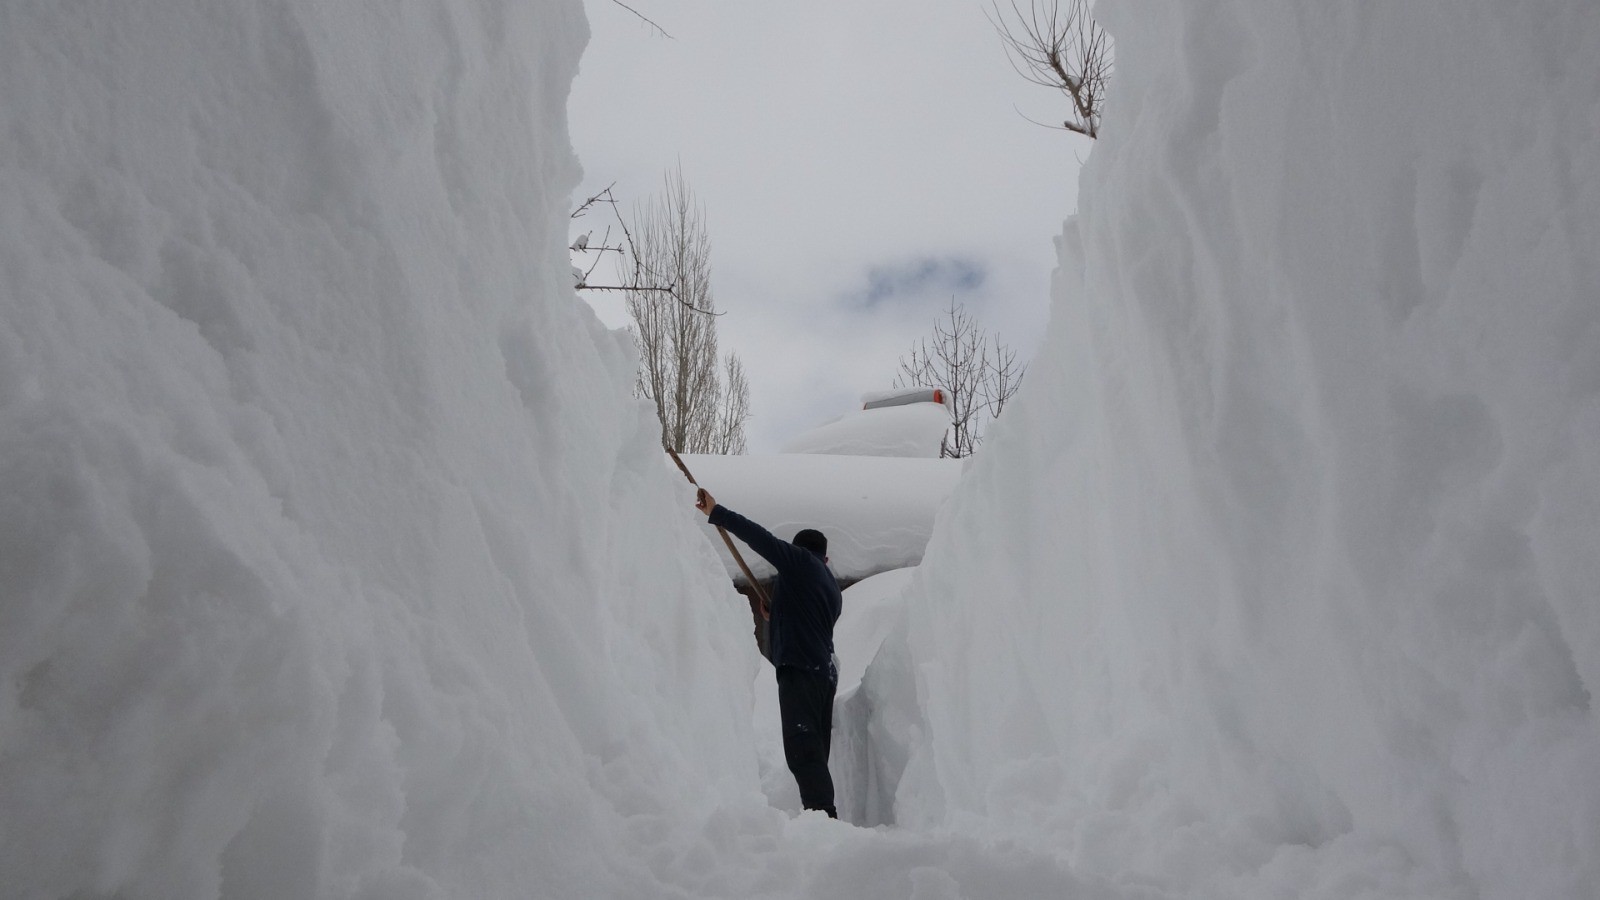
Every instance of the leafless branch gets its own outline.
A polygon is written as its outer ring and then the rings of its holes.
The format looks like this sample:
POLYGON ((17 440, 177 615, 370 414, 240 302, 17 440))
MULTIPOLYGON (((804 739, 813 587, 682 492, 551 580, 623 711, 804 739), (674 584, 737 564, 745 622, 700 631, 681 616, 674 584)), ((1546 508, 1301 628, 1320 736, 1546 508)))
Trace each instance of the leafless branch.
POLYGON ((572 219, 582 218, 598 205, 609 205, 613 218, 623 237, 621 246, 609 246, 605 243, 610 240, 611 226, 607 225, 599 247, 587 247, 578 252, 594 252, 598 254, 583 275, 574 289, 593 291, 639 291, 665 294, 696 313, 712 316, 721 315, 717 312, 701 309, 680 295, 677 283, 661 276, 639 254, 632 234, 613 191, 615 181, 600 192, 584 200, 571 214, 572 219), (587 280, 597 267, 605 252, 615 252, 634 263, 627 285, 591 285, 587 280))
POLYGON ((1029 9, 1025 13, 1015 0, 1009 0, 1010 14, 1004 13, 995 1, 985 13, 1001 38, 1011 66, 1027 81, 1061 91, 1070 100, 1073 116, 1062 124, 1065 129, 1094 138, 1098 136, 1104 96, 1112 69, 1110 39, 1092 18, 1088 0, 1029 0, 1029 9))
POLYGON ((955 457, 969 456, 982 441, 982 431, 987 421, 998 415, 1017 388, 1025 368, 1016 362, 1016 351, 1004 346, 996 335, 991 342, 982 326, 952 296, 949 307, 934 323, 932 338, 921 338, 912 346, 909 356, 900 360, 894 387, 920 386, 940 388, 947 392, 952 425, 941 445, 941 455, 955 457))
POLYGON ((572 212, 570 218, 575 219, 583 217, 597 202, 615 202, 610 196, 616 182, 612 182, 604 189, 598 193, 588 198, 572 212))
POLYGON ((640 13, 635 9, 620 0, 612 0, 612 2, 626 10, 656 30, 659 34, 668 39, 673 39, 672 35, 668 33, 657 23, 640 13))
POLYGON ((610 226, 607 226, 606 234, 602 237, 601 246, 597 248, 590 248, 586 247, 579 252, 587 253, 590 249, 594 249, 596 253, 595 259, 585 271, 581 282, 587 286, 588 279, 603 258, 604 258, 605 242, 610 237, 610 226))

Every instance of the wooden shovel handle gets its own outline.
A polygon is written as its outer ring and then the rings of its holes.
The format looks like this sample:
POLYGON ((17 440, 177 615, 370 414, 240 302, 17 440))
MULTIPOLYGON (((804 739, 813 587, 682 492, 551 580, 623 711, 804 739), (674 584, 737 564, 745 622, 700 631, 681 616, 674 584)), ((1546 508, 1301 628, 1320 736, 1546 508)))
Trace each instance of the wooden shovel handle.
MULTIPOLYGON (((764 608, 770 608, 770 602, 764 590, 753 574, 734 544, 730 536, 722 526, 716 526, 718 532, 731 554, 764 608)), ((691 484, 699 488, 698 483, 677 452, 668 447, 666 451, 691 484)))

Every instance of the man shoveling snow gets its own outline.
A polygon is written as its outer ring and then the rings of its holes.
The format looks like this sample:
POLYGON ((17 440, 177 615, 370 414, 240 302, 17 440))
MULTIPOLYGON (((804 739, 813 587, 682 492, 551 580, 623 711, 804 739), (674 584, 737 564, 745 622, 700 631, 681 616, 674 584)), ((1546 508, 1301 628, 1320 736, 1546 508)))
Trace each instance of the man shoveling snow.
POLYGON ((761 526, 718 504, 703 488, 697 492, 696 508, 708 515, 710 523, 736 535, 778 571, 768 608, 770 657, 776 671, 785 759, 797 782, 803 806, 837 818, 832 780, 828 768, 833 704, 837 683, 837 668, 833 648, 833 630, 842 610, 842 596, 836 580, 827 565, 827 537, 812 528, 798 531, 792 543, 777 538, 761 526))

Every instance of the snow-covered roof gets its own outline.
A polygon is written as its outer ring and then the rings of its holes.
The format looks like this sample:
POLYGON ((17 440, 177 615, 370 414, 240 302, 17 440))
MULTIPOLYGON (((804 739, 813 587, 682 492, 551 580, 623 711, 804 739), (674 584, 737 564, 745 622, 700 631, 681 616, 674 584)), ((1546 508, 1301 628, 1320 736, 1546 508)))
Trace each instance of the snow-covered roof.
MULTIPOLYGON (((830 562, 837 576, 850 582, 884 571, 919 564, 932 527, 935 514, 958 480, 962 469, 961 460, 803 454, 780 454, 764 456, 689 455, 682 457, 701 485, 714 495, 717 502, 757 522, 787 541, 801 528, 817 528, 828 537, 830 562)), ((731 577, 744 580, 714 529, 705 525, 731 577)), ((740 543, 741 552, 759 579, 774 575, 773 569, 740 543)))
POLYGON ((782 448, 784 453, 898 457, 936 458, 940 456, 941 442, 952 421, 947 407, 929 397, 917 399, 935 392, 920 388, 910 392, 892 392, 888 394, 868 394, 863 399, 864 408, 877 403, 894 404, 856 410, 795 437, 782 448))

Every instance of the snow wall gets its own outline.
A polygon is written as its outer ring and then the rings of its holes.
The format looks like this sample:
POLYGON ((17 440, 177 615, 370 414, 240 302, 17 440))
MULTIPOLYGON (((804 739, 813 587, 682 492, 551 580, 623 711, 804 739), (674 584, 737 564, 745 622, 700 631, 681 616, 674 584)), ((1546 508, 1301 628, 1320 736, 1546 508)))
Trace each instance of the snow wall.
POLYGON ((755 664, 743 602, 729 591, 644 410, 627 402, 631 359, 570 293, 564 225, 576 174, 561 115, 585 32, 577 2, 328 4, 213 0, 96 4, 25 0, 0 6, 0 862, 6 897, 1079 896, 1049 860, 1065 856, 1101 896, 1588 897, 1600 882, 1600 750, 1591 702, 1600 671, 1598 262, 1600 11, 1590 3, 1100 2, 1120 44, 1112 109, 1084 180, 1081 223, 1068 228, 1048 345, 949 507, 909 599, 913 612, 866 676, 874 782, 900 824, 958 834, 944 846, 858 829, 813 879, 788 826, 762 802, 748 726, 755 664))
POLYGON ((564 227, 579 171, 565 134, 565 97, 587 34, 579 2, 313 3, 206 0, 102 4, 41 1, 0 6, 0 786, 0 895, 23 898, 661 896, 660 879, 704 880, 706 846, 727 844, 728 809, 753 810, 737 831, 771 830, 750 747, 750 685, 757 666, 745 609, 693 522, 692 497, 659 451, 653 416, 628 399, 633 363, 626 336, 605 331, 571 289, 564 227))
POLYGON ((1600 896, 1600 746, 1594 704, 1600 677, 1600 175, 1600 6, 1586 0, 1370 3, 1100 0, 1096 12, 1116 37, 1117 66, 1104 129, 1082 178, 1080 214, 1063 234, 1050 333, 1018 395, 946 508, 913 588, 911 621, 876 660, 865 685, 881 714, 873 726, 901 825, 1003 833, 1060 849, 1078 870, 1185 896, 1568 898, 1600 896))

